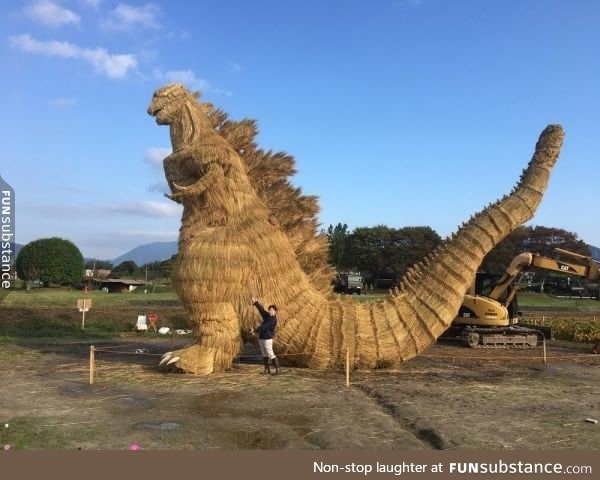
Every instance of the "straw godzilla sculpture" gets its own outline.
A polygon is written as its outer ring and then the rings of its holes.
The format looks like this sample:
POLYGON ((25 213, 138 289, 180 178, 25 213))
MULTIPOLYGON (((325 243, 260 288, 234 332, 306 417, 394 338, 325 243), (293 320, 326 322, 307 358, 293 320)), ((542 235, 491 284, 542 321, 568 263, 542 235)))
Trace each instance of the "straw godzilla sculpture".
MULTIPOLYGON (((198 341, 192 346, 165 354, 162 363, 173 365, 186 372, 202 374, 227 370, 259 320, 249 300, 255 295, 279 306, 279 322, 275 343, 275 352, 298 365, 321 369, 343 366, 347 349, 354 368, 377 368, 394 366, 415 356, 431 345, 452 322, 484 256, 511 231, 532 217, 541 200, 562 144, 563 130, 559 125, 550 125, 541 133, 532 159, 511 193, 474 216, 423 261, 410 269, 392 295, 377 303, 368 304, 328 297, 324 294, 317 267, 298 262, 299 252, 311 257, 306 238, 292 241, 289 225, 286 232, 282 226, 283 214, 273 215, 278 200, 269 199, 269 190, 278 191, 274 183, 261 184, 261 179, 252 173, 252 155, 258 152, 250 141, 256 132, 254 123, 227 124, 221 111, 196 101, 200 94, 193 94, 180 84, 170 84, 156 91, 148 110, 160 125, 169 125, 173 152, 163 161, 172 199, 184 205, 178 252, 172 274, 173 284, 198 334, 198 341)), ((317 257, 323 252, 318 240, 312 249, 317 257)), ((296 207, 279 203, 279 211, 296 207)))

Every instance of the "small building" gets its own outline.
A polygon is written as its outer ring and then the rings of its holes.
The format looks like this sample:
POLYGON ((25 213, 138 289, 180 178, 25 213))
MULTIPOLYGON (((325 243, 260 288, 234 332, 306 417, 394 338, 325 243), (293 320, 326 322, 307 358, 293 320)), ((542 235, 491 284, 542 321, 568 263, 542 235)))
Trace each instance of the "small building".
POLYGON ((90 290, 94 288, 94 284, 99 280, 107 279, 111 272, 111 270, 103 269, 86 269, 84 273, 84 280, 83 278, 84 285, 87 290, 90 290))
POLYGON ((108 278, 111 272, 111 270, 105 269, 86 269, 84 275, 85 279, 104 279, 108 278))
POLYGON ((101 289, 108 291, 110 293, 126 293, 130 292, 134 290, 140 286, 146 285, 146 282, 142 280, 126 279, 112 279, 109 278, 105 279, 95 279, 95 283, 99 285, 101 289))

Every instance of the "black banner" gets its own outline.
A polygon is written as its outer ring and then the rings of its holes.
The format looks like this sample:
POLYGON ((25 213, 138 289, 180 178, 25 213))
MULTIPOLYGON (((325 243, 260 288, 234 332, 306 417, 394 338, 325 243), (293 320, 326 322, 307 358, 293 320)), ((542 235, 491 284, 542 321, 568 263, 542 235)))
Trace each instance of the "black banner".
POLYGON ((155 451, 76 451, 36 452, 8 451, 0 452, 0 470, 4 479, 36 478, 87 479, 129 478, 158 479, 179 478, 261 480, 268 478, 285 480, 328 479, 390 479, 395 478, 426 479, 496 479, 500 478, 527 479, 577 478, 586 479, 597 478, 600 467, 600 453, 595 451, 384 451, 199 451, 177 452, 155 451))

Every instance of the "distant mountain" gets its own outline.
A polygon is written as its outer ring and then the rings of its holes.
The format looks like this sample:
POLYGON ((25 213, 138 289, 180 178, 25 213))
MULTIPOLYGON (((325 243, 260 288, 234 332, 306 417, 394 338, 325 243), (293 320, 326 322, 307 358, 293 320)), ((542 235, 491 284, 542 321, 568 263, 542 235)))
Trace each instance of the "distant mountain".
POLYGON ((594 246, 588 245, 589 248, 591 253, 592 258, 597 261, 600 261, 600 248, 594 246))
POLYGON ((167 260, 177 253, 178 248, 176 240, 171 242, 156 242, 139 246, 120 256, 112 260, 111 262, 115 267, 125 261, 134 261, 139 266, 158 261, 167 260))

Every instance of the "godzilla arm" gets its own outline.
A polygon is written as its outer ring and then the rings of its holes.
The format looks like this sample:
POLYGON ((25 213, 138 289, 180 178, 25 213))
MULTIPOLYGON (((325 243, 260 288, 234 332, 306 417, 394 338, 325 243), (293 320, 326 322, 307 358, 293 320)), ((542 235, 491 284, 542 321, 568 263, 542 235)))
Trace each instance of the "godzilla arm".
POLYGON ((186 186, 181 186, 174 182, 171 182, 171 186, 174 191, 171 195, 164 194, 169 198, 180 203, 184 198, 194 197, 199 195, 208 189, 211 185, 218 184, 223 181, 224 173, 222 167, 216 164, 212 164, 207 172, 207 173, 200 178, 193 184, 186 186))

